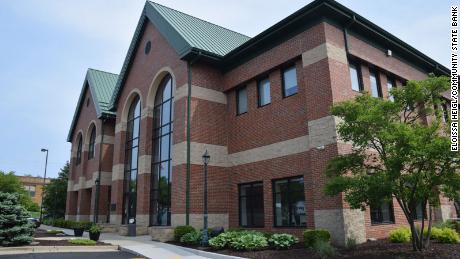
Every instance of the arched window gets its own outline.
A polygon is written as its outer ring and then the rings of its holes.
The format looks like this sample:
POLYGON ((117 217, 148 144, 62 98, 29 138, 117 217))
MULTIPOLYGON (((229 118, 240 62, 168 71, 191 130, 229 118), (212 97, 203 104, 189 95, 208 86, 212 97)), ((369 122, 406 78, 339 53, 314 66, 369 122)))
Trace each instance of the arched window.
POLYGON ((171 170, 172 166, 171 161, 171 152, 173 125, 173 110, 172 77, 169 75, 162 80, 155 97, 153 135, 152 145, 153 147, 151 195, 151 208, 150 225, 171 225, 171 170))
POLYGON ((78 145, 77 150, 76 163, 78 166, 81 162, 82 152, 82 135, 80 134, 78 138, 78 145))
POLYGON ((88 154, 88 159, 93 159, 95 156, 95 146, 96 134, 96 130, 95 126, 93 126, 91 131, 90 138, 88 154))
POLYGON ((127 124, 125 158, 125 163, 126 163, 124 175, 124 198, 123 221, 124 224, 136 222, 136 209, 137 187, 138 165, 139 136, 140 130, 141 104, 138 95, 133 101, 129 109, 127 124))

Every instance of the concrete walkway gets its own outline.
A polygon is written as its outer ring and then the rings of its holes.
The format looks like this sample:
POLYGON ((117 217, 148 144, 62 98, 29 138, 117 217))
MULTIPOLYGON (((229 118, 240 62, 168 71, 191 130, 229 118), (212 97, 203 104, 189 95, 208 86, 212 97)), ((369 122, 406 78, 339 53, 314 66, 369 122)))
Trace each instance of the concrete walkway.
MULTIPOLYGON (((126 251, 141 256, 158 259, 205 259, 209 258, 218 259, 236 259, 241 257, 228 256, 214 253, 205 252, 193 249, 184 248, 182 247, 160 242, 152 241, 150 236, 146 235, 133 237, 121 236, 115 233, 102 233, 100 237, 100 241, 114 245, 118 245, 122 251, 126 251)), ((41 225, 40 228, 47 230, 60 230, 69 235, 74 235, 73 230, 54 227, 45 225, 41 225)), ((83 236, 89 239, 88 232, 85 232, 83 236)))

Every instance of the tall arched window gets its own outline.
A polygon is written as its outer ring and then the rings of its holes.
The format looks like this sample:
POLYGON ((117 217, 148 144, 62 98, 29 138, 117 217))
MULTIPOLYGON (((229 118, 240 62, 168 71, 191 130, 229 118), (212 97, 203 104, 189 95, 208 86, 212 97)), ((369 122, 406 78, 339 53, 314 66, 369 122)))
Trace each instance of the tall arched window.
POLYGON ((95 126, 93 126, 91 131, 89 145, 88 155, 88 159, 93 159, 95 156, 95 146, 96 134, 96 130, 95 126))
POLYGON ((76 163, 78 166, 81 162, 82 152, 82 135, 80 134, 78 138, 78 145, 77 150, 76 163))
POLYGON ((153 137, 152 144, 153 148, 152 169, 151 198, 151 208, 150 225, 171 225, 171 170, 172 166, 171 161, 171 152, 173 125, 173 108, 172 79, 169 74, 162 81, 157 91, 155 99, 154 114, 153 137))
POLYGON ((137 187, 138 165, 139 136, 140 128, 141 107, 140 98, 137 96, 133 101, 129 109, 127 124, 126 140, 125 161, 126 165, 124 175, 124 198, 123 221, 124 224, 136 222, 136 209, 137 187))

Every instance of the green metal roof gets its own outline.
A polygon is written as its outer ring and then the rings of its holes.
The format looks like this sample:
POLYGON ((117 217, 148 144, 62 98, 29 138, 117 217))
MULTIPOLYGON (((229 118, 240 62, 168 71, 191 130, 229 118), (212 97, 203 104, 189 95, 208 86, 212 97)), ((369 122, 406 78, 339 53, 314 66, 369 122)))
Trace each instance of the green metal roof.
POLYGON ((97 115, 98 118, 107 117, 113 117, 117 114, 114 112, 109 110, 109 104, 115 89, 116 83, 118 79, 118 75, 111 73, 89 68, 86 75, 77 105, 68 135, 67 141, 71 141, 75 126, 80 113, 81 107, 84 102, 84 95, 87 89, 90 91, 97 115))
POLYGON ((185 40, 191 47, 195 48, 222 56, 223 56, 250 39, 250 37, 214 24, 209 22, 156 3, 147 1, 185 40))

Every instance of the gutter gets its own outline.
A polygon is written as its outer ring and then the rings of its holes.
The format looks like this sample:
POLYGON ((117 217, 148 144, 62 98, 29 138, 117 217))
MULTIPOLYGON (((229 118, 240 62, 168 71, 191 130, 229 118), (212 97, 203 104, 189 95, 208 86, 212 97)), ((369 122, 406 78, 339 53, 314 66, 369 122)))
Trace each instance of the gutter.
POLYGON ((186 127, 187 134, 186 138, 187 142, 186 168, 186 225, 189 225, 190 221, 190 182, 190 177, 191 167, 190 163, 191 151, 191 124, 190 126, 191 120, 191 101, 192 79, 192 65, 202 56, 202 52, 198 51, 197 55, 191 60, 187 61, 188 82, 187 91, 188 89, 187 98, 187 129, 186 127))

